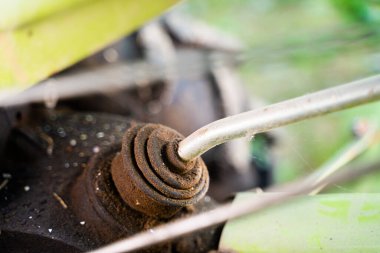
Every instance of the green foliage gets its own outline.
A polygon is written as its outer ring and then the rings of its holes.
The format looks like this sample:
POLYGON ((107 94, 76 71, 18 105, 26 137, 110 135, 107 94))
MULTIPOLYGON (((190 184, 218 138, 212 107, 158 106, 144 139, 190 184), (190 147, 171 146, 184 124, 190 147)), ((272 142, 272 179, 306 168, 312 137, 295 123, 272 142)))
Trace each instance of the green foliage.
POLYGON ((370 12, 369 5, 369 1, 363 0, 331 0, 332 3, 337 9, 339 11, 347 18, 352 21, 367 24, 373 21, 373 19, 370 12))
POLYGON ((380 1, 376 0, 330 0, 332 4, 335 8, 341 15, 343 17, 349 22, 351 22, 363 25, 375 30, 378 30, 378 25, 380 21, 380 1))
POLYGON ((158 15, 178 1, 174 0, 161 0, 157 1, 141 0, 99 0, 95 1, 81 0, 65 0, 53 1, 39 0, 33 5, 35 1, 23 0, 6 0, 0 2, 0 10, 9 10, 10 12, 0 17, 0 25, 5 25, 7 29, 0 30, 0 89, 26 87, 44 79, 53 74, 90 55, 142 25, 146 21, 158 15), (25 8, 16 8, 17 5, 33 6, 32 10, 25 8))
MULTIPOLYGON (((227 222, 222 233, 220 244, 220 250, 230 250, 234 252, 251 252, 259 253, 296 252, 321 253, 326 252, 330 253, 339 252, 380 252, 380 246, 379 239, 380 233, 380 194, 324 194, 315 196, 309 196, 274 207, 258 213, 227 222)), ((234 203, 244 202, 253 198, 258 200, 265 199, 268 193, 261 194, 249 193, 242 193, 237 195, 234 203)))

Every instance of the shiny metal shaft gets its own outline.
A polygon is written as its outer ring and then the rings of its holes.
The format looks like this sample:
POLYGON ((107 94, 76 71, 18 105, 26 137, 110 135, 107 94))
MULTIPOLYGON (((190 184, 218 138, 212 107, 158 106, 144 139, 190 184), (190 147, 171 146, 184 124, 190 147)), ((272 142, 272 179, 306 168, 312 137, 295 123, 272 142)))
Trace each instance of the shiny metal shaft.
POLYGON ((253 136, 258 133, 267 131, 278 127, 283 126, 306 119, 322 115, 380 99, 380 75, 379 75, 309 94, 257 109, 225 118, 211 123, 199 129, 180 142, 178 150, 178 154, 183 160, 188 161, 203 154, 210 149, 218 145, 237 138, 249 136, 253 136))

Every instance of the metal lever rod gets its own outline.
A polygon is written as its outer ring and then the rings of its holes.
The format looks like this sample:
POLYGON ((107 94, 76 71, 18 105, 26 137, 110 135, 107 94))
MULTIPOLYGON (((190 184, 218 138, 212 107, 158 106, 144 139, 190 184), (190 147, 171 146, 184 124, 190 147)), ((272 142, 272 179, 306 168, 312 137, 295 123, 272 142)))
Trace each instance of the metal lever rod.
POLYGON ((234 139, 249 136, 253 136, 258 133, 267 131, 275 128, 293 123, 306 119, 322 115, 380 99, 380 74, 372 77, 316 92, 250 111, 221 119, 211 123, 197 130, 179 143, 178 154, 184 161, 189 161, 201 155, 210 149, 218 145, 234 139))

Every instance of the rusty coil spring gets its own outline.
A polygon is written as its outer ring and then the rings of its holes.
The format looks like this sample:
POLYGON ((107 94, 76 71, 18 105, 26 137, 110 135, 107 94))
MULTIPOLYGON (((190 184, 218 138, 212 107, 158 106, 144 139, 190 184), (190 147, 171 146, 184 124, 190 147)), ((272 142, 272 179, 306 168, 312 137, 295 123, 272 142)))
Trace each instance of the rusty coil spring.
POLYGON ((126 203, 133 208, 150 216, 166 218, 171 216, 184 206, 192 205, 202 198, 208 190, 209 180, 208 172, 204 162, 199 158, 188 162, 184 162, 177 156, 178 143, 184 137, 174 130, 164 126, 156 124, 137 124, 128 129, 123 138, 121 153, 114 158, 112 165, 112 178, 121 196, 126 203))

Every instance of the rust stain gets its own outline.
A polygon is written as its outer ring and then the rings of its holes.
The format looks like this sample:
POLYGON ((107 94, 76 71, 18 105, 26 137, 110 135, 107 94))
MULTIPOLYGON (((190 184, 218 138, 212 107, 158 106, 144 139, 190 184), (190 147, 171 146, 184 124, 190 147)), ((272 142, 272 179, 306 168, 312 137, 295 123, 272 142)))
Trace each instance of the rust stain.
POLYGON ((125 202, 133 208, 150 216, 165 218, 169 218, 179 211, 182 207, 192 205, 199 201, 207 193, 209 182, 208 170, 200 157, 193 161, 187 162, 182 161, 176 153, 176 148, 178 148, 178 142, 183 139, 183 136, 173 130, 158 124, 141 124, 135 125, 126 131, 123 139, 122 150, 114 159, 112 163, 112 177, 119 192, 125 202))

